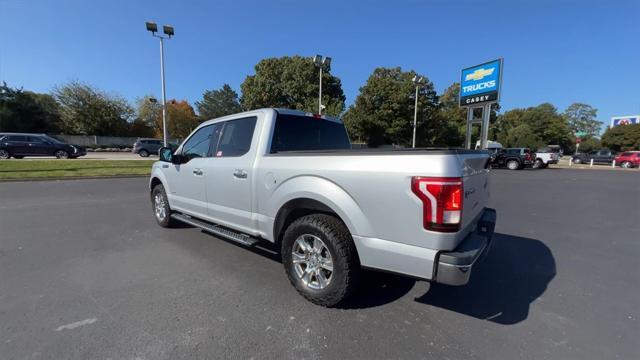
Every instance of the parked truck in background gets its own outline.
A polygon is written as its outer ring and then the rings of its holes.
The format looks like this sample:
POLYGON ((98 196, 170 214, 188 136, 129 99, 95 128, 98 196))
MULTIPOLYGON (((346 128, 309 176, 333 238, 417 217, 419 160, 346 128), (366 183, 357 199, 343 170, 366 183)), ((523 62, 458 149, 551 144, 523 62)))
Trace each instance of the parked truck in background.
POLYGON ((252 246, 262 241, 274 243, 280 248, 286 274, 299 293, 315 304, 331 307, 344 300, 356 289, 361 268, 377 269, 451 285, 463 285, 468 282, 473 265, 488 250, 495 224, 495 211, 487 207, 489 192, 489 155, 486 151, 438 149, 352 150, 345 127, 340 120, 291 110, 261 109, 203 122, 174 153, 169 147, 160 149, 160 160, 153 165, 150 183, 152 208, 157 222, 164 227, 184 222, 243 245, 252 246))
POLYGON ((540 148, 535 153, 535 160, 531 167, 536 168, 546 168, 550 164, 557 164, 559 160, 559 153, 549 148, 540 148))

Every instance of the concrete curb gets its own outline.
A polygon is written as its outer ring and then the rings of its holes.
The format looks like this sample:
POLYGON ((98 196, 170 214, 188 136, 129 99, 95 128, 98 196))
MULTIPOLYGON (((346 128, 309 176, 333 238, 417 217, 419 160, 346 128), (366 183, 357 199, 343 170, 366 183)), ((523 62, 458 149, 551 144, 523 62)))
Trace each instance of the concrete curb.
POLYGON ((132 178, 149 178, 150 174, 144 175, 123 175, 101 176, 95 176, 79 177, 81 176, 73 177, 49 177, 37 178, 15 179, 0 179, 0 183, 5 182, 24 182, 47 181, 53 181, 76 180, 82 180, 105 179, 132 178))

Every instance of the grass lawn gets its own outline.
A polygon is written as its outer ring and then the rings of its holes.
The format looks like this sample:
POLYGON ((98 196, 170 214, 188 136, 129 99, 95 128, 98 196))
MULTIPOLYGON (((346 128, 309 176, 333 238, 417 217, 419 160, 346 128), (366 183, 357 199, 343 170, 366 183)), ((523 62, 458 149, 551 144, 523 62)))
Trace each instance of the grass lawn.
POLYGON ((150 175, 152 160, 87 160, 67 159, 69 160, 52 159, 50 160, 0 160, 0 180, 51 178, 80 177, 95 177, 123 175, 150 175))

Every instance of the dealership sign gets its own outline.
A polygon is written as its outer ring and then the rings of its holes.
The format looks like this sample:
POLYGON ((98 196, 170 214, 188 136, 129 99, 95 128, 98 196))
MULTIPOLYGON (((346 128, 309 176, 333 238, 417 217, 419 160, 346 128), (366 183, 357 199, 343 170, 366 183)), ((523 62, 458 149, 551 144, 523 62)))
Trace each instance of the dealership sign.
POLYGON ((621 125, 640 124, 640 115, 635 115, 631 116, 628 116, 612 117, 611 122, 611 127, 621 125))
POLYGON ((495 102, 499 101, 501 84, 502 70, 503 59, 499 59, 467 68, 462 70, 460 97, 459 96, 460 106, 472 106, 495 102))

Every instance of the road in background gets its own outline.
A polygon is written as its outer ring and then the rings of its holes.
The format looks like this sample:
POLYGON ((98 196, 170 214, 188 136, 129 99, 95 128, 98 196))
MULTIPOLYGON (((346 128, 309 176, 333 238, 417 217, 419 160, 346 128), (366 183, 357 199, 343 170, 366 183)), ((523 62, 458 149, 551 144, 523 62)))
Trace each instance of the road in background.
POLYGON ((250 251, 207 234, 195 228, 163 229, 154 224, 145 179, 128 179, 0 183, 0 353, 3 359, 43 358, 62 359, 111 358, 175 359, 180 358, 329 358, 582 359, 632 359, 638 356, 640 285, 637 266, 640 255, 640 198, 638 173, 550 169, 538 171, 494 170, 491 177, 492 191, 491 205, 498 210, 497 234, 490 255, 475 271, 467 287, 447 287, 381 273, 367 273, 361 293, 341 309, 327 309, 310 304, 297 294, 288 281, 277 255, 267 249, 250 251))
MULTIPOLYGON (((158 159, 158 155, 151 155, 148 157, 141 157, 140 155, 130 152, 88 152, 86 156, 83 156, 77 159, 98 160, 151 160, 158 159)), ((43 157, 27 157, 24 159, 29 160, 56 159, 55 157, 51 156, 52 157, 47 156, 43 157)))

